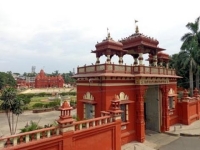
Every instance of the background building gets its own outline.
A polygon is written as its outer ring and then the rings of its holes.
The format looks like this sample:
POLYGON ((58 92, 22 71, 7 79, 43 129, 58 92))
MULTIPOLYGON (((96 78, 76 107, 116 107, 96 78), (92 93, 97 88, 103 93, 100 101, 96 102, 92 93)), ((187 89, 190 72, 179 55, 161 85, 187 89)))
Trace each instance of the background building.
POLYGON ((64 81, 63 77, 61 75, 53 76, 46 76, 44 71, 42 69, 39 74, 36 76, 35 81, 35 88, 42 88, 57 87, 63 87, 64 81))

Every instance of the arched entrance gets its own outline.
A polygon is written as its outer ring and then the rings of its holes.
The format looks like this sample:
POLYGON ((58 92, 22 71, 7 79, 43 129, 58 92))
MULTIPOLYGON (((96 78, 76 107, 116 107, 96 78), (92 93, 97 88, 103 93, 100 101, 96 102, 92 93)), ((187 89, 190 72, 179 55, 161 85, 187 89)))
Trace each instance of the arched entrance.
POLYGON ((161 114, 162 104, 161 106, 162 101, 162 97, 161 93, 159 89, 159 85, 149 85, 145 93, 144 102, 144 113, 145 125, 145 129, 152 130, 152 131, 161 132, 161 114))

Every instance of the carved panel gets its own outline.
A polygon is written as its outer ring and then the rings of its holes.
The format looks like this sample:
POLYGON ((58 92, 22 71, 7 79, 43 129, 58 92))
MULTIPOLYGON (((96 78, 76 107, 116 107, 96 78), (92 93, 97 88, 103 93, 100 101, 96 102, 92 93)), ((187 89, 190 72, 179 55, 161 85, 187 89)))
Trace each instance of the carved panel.
POLYGON ((123 71, 124 73, 125 69, 125 66, 115 66, 115 71, 123 71))
POLYGON ((100 71, 105 70, 105 65, 101 65, 97 66, 97 71, 100 71))
POLYGON ((85 73, 84 68, 79 68, 78 71, 79 69, 79 73, 84 73, 84 71, 85 73))
POLYGON ((90 94, 92 93, 88 92, 83 96, 83 99, 90 100, 94 100, 94 97, 90 94))
POLYGON ((134 71, 137 72, 139 71, 138 67, 134 67, 134 71))
POLYGON ((158 68, 151 68, 151 74, 158 74, 158 68))
POLYGON ((111 65, 107 65, 107 70, 112 71, 113 70, 113 66, 111 65))
POLYGON ((86 72, 94 72, 95 70, 95 66, 90 66, 86 67, 86 72))
POLYGON ((136 78, 135 80, 135 84, 146 85, 151 85, 154 84, 152 85, 159 84, 165 84, 169 83, 169 79, 167 78, 153 78, 148 77, 144 78, 136 78))
POLYGON ((160 74, 163 74, 163 70, 164 69, 160 68, 160 74))
POLYGON ((131 72, 131 67, 127 66, 126 68, 126 72, 132 73, 131 72))
POLYGON ((145 67, 145 73, 150 73, 150 68, 145 67))

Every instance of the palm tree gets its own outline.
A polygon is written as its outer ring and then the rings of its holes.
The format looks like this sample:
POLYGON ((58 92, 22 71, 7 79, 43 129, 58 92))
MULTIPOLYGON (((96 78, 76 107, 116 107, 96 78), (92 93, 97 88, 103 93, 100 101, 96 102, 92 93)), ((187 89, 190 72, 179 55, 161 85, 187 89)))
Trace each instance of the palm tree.
POLYGON ((182 60, 180 61, 180 65, 183 66, 179 69, 181 70, 187 68, 189 65, 189 73, 190 89, 190 94, 192 97, 193 93, 193 75, 194 73, 197 69, 197 64, 195 60, 194 59, 194 54, 192 52, 188 51, 181 51, 180 53, 179 51, 178 60, 182 60))
POLYGON ((184 63, 185 64, 189 63, 189 68, 190 89, 191 94, 193 94, 193 73, 197 74, 196 75, 196 86, 199 90, 199 67, 200 61, 199 63, 200 51, 200 38, 199 23, 200 17, 198 17, 195 21, 194 23, 189 22, 186 26, 191 32, 184 34, 182 38, 181 37, 181 41, 183 41, 183 43, 181 47, 181 50, 186 52, 188 54, 189 58, 183 59, 184 63), (186 61, 185 59, 186 59, 188 60, 186 61))
POLYGON ((188 89, 189 87, 189 81, 188 77, 189 75, 189 66, 187 65, 184 66, 183 63, 183 57, 189 58, 188 57, 186 52, 186 54, 184 53, 183 55, 183 52, 179 52, 179 53, 174 54, 170 56, 169 65, 169 67, 175 69, 176 71, 176 75, 183 77, 181 79, 180 77, 177 81, 177 85, 180 87, 182 87, 188 89))
POLYGON ((21 99, 17 98, 17 93, 15 89, 11 87, 6 87, 8 88, 4 88, 2 92, 1 100, 3 100, 3 102, 0 107, 1 107, 2 110, 4 110, 7 117, 9 127, 11 135, 15 134, 18 121, 18 116, 22 113, 23 109, 22 106, 23 108, 23 101, 21 99), (17 115, 17 121, 15 122, 14 119, 14 115, 17 115), (14 126, 14 121, 15 123, 15 127, 14 126))

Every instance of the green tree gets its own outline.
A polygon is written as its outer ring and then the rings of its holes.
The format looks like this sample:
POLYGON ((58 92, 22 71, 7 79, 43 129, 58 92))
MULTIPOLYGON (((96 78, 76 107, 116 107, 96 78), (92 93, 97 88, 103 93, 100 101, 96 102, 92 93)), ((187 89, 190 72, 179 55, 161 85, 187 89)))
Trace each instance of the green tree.
POLYGON ((180 87, 184 87, 182 88, 188 89, 189 87, 189 77, 188 79, 189 73, 189 66, 184 66, 184 68, 182 63, 183 63, 182 59, 183 61, 182 56, 184 54, 177 53, 175 55, 174 53, 171 57, 170 55, 169 66, 169 67, 175 69, 177 75, 182 77, 183 78, 179 78, 177 81, 177 85, 180 87))
POLYGON ((67 83, 71 83, 71 84, 75 83, 75 79, 73 77, 73 73, 71 71, 68 73, 63 73, 62 76, 66 84, 67 83))
POLYGON ((53 76, 58 76, 59 75, 59 71, 57 70, 53 72, 52 75, 53 76))
POLYGON ((16 130, 18 122, 18 118, 21 113, 22 113, 23 109, 23 101, 19 98, 17 97, 17 93, 15 89, 11 87, 7 87, 2 90, 1 100, 3 101, 0 107, 1 107, 2 110, 4 110, 7 118, 10 131, 11 135, 15 134, 16 132, 16 130), (14 117, 15 115, 17 116, 17 120, 15 121, 14 117))
POLYGON ((187 60, 183 59, 184 65, 185 66, 186 64, 189 65, 189 72, 190 90, 191 94, 193 94, 193 75, 195 72, 196 76, 196 86, 199 90, 199 68, 200 46, 200 36, 199 25, 199 21, 200 17, 198 17, 195 21, 194 23, 190 22, 185 26, 192 32, 187 33, 182 36, 181 41, 183 41, 183 43, 181 47, 181 51, 185 52, 180 55, 188 56, 187 60))
POLYGON ((9 72, 10 73, 0 72, 0 91, 3 87, 8 86, 12 86, 12 87, 16 86, 16 82, 13 77, 11 73, 9 72))

